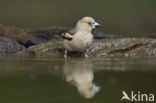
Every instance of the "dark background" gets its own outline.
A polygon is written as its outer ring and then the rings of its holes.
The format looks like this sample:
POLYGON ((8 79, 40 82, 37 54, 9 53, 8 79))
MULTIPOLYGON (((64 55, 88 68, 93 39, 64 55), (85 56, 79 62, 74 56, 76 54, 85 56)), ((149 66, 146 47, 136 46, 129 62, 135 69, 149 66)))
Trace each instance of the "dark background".
POLYGON ((75 23, 81 18, 85 16, 90 16, 96 19, 96 20, 104 27, 100 30, 106 33, 116 34, 127 35, 142 35, 147 34, 156 33, 156 0, 0 0, 0 24, 15 25, 21 27, 39 27, 58 26, 62 26, 71 27, 75 26, 75 23))

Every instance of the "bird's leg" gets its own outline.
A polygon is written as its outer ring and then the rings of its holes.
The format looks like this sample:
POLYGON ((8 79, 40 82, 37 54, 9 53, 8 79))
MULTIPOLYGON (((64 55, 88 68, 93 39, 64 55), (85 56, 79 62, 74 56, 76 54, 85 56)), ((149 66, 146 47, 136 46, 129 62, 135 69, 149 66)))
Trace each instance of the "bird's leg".
POLYGON ((65 50, 64 58, 67 58, 67 50, 65 50))
POLYGON ((84 57, 87 58, 88 58, 88 54, 86 53, 84 53, 84 57))
POLYGON ((87 50, 88 51, 87 49, 85 52, 84 50, 84 57, 87 58, 88 58, 87 50))

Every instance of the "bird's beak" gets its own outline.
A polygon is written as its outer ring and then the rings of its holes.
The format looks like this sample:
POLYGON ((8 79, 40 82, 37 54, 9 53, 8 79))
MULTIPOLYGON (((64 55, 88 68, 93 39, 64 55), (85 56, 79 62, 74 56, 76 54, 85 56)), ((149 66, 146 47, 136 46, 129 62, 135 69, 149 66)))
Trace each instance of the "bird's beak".
POLYGON ((97 28, 101 26, 99 23, 95 22, 92 26, 92 30, 93 29, 97 28))
POLYGON ((94 89, 96 93, 100 91, 100 87, 94 84, 93 85, 93 89, 94 89))

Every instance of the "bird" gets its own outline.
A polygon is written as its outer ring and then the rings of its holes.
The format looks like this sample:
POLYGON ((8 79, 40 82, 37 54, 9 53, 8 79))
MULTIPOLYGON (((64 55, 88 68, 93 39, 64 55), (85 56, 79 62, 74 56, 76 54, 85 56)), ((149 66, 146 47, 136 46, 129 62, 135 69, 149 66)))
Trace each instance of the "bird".
POLYGON ((62 34, 61 34, 64 39, 63 40, 63 47, 65 48, 64 57, 65 58, 67 58, 67 55, 68 51, 78 51, 83 53, 84 55, 84 57, 88 57, 87 53, 86 52, 89 47, 93 44, 94 37, 93 36, 93 32, 96 28, 101 26, 100 24, 95 21, 92 17, 91 17, 88 16, 84 17, 77 21, 79 22, 76 23, 76 27, 62 34))
POLYGON ((70 61, 65 61, 64 65, 63 66, 63 73, 65 77, 66 82, 77 88, 79 94, 83 97, 87 99, 90 99, 94 97, 96 93, 98 93, 100 90, 100 86, 99 86, 94 83, 94 75, 93 66, 92 62, 86 62, 82 60, 71 60, 73 61, 68 60, 70 61))

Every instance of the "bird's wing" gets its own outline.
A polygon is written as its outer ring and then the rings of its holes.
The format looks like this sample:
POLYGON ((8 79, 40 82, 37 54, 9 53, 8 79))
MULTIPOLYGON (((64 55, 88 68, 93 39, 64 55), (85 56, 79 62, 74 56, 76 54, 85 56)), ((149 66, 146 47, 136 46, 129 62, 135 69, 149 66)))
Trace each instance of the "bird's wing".
POLYGON ((76 34, 76 30, 75 29, 71 29, 65 33, 62 34, 62 36, 64 39, 71 40, 73 39, 74 34, 76 34))
POLYGON ((71 29, 68 31, 67 32, 72 35, 76 34, 76 29, 71 29))

